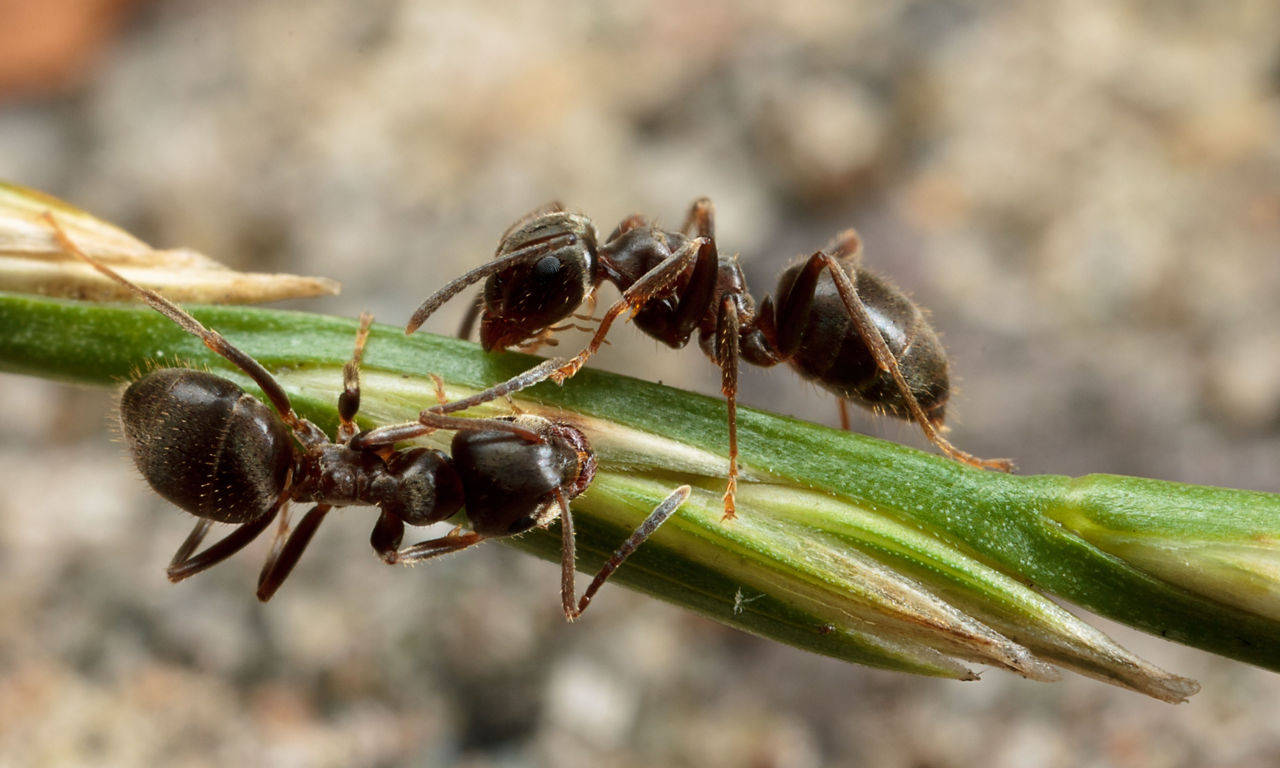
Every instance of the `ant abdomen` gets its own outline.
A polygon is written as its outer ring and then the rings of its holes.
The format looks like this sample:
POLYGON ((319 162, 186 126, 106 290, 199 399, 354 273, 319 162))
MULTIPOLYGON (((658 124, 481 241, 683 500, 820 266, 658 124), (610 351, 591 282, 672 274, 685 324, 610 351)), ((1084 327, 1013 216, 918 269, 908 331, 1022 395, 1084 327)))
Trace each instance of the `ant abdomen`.
POLYGON ((292 434, 271 409, 228 380, 202 370, 159 369, 128 385, 121 401, 122 428, 138 470, 157 493, 196 517, 226 523, 250 523, 273 509, 287 485, 294 458, 292 434))
MULTIPOLYGON (((817 284, 793 302, 792 287, 809 265, 799 263, 782 272, 778 286, 778 344, 797 373, 836 394, 871 409, 905 419, 913 417, 902 391, 890 372, 881 367, 858 330, 831 276, 824 270, 817 275, 817 284)), ((932 423, 942 424, 949 395, 949 368, 945 349, 919 307, 887 280, 866 269, 849 270, 873 326, 883 339, 912 395, 932 423)))

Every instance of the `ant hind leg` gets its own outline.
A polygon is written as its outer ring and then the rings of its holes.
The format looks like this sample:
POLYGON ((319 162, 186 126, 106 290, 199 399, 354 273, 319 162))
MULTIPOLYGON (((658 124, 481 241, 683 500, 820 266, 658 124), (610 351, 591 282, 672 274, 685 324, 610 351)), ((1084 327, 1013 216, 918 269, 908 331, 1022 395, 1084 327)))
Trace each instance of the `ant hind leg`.
POLYGON ((270 373, 255 359, 230 343, 220 334, 206 327, 176 304, 150 289, 137 285, 106 265, 87 255, 71 238, 51 212, 47 211, 42 216, 50 226, 58 243, 64 250, 80 259, 110 279, 124 286, 155 310, 164 315, 184 330, 200 339, 208 348, 240 369, 258 385, 280 415, 281 419, 306 441, 308 436, 293 411, 287 394, 270 373))
POLYGON ((191 554, 204 538, 211 526, 212 521, 207 519, 199 520, 192 532, 176 553, 166 571, 170 581, 176 583, 215 566, 241 550, 260 535, 275 517, 278 508, 258 519, 238 526, 224 537, 197 554, 191 554))
POLYGON ((318 504, 307 513, 297 527, 290 532, 286 516, 281 516, 281 523, 272 546, 272 550, 260 573, 257 594, 258 599, 263 602, 268 602, 291 572, 330 509, 330 505, 318 504))
POLYGON ((866 307, 858 296, 853 278, 847 270, 849 258, 856 258, 860 248, 857 236, 850 231, 845 236, 852 235, 852 239, 837 239, 851 248, 842 254, 846 260, 843 265, 834 255, 823 252, 814 253, 809 263, 809 269, 826 268, 831 275, 855 329, 872 354, 880 369, 889 373, 895 383, 912 418, 919 424, 927 439, 948 457, 970 466, 1012 473, 1014 466, 1010 459, 982 459, 955 447, 941 434, 940 426, 926 415, 903 376, 897 360, 872 320, 866 307))

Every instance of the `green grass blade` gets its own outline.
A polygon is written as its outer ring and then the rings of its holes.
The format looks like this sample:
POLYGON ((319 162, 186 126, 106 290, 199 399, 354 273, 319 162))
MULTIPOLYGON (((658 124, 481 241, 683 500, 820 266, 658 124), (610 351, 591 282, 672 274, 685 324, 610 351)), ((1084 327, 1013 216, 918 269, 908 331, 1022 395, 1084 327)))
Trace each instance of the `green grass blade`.
MULTIPOLYGON (((681 482, 695 485, 694 497, 619 571, 616 580, 756 634, 850 661, 917 673, 966 678, 968 662, 997 666, 1035 679, 1053 679, 1058 665, 1175 702, 1194 692, 1195 685, 1137 659, 1027 585, 1146 630, 1271 669, 1280 669, 1280 633, 1272 566, 1280 517, 1280 496, 1113 477, 1010 476, 973 469, 914 449, 748 409, 739 411, 743 475, 739 520, 725 525, 719 518, 727 439, 723 401, 587 369, 562 388, 546 384, 522 394, 521 405, 576 422, 589 434, 602 468, 592 489, 574 504, 583 568, 590 571, 670 489, 681 482), (1187 547, 1212 538, 1203 562, 1187 556, 1187 547), (1207 569, 1220 577, 1206 587, 1194 577, 1207 569), (1239 598, 1235 585, 1249 586, 1249 597, 1239 598)), ((226 370, 226 363, 156 313, 143 309, 0 294, 0 370, 95 384, 121 382, 146 365, 183 363, 226 370)), ((350 357, 356 323, 352 320, 260 309, 207 307, 193 312, 275 373, 304 415, 331 429, 343 363, 350 357)), ((365 356, 362 420, 372 425, 404 420, 435 400, 428 373, 441 375, 453 397, 487 386, 528 368, 533 359, 515 354, 490 355, 465 342, 375 325, 365 356)), ((558 531, 520 536, 516 545, 558 560, 558 531)))

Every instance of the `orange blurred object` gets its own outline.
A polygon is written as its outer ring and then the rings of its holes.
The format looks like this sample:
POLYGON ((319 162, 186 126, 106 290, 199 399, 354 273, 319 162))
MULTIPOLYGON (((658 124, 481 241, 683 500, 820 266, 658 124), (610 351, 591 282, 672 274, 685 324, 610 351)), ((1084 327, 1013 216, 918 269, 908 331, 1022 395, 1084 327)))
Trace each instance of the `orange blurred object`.
POLYGON ((114 34, 128 13, 141 0, 0 0, 0 101, 66 90, 78 84, 85 76, 106 43, 114 34))

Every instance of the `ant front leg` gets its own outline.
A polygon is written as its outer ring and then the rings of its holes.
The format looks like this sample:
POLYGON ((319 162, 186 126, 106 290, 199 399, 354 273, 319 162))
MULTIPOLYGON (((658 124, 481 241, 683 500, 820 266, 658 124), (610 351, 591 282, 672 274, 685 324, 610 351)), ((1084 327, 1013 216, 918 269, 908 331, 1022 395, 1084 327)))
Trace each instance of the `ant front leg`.
POLYGON ((490 537, 474 532, 461 532, 456 529, 444 536, 414 544, 402 549, 386 548, 385 540, 381 541, 374 539, 374 546, 382 560, 389 565, 414 565, 424 560, 457 552, 475 545, 490 537))
POLYGON ((361 313, 359 327, 356 338, 355 347, 352 358, 343 367, 344 391, 339 395, 338 406, 339 425, 338 430, 338 442, 347 443, 358 432, 354 420, 360 406, 360 392, 359 371, 373 318, 369 312, 361 313))
POLYGON ((563 494, 557 491, 558 502, 561 506, 562 548, 562 605, 567 621, 574 621, 583 614, 596 593, 625 560, 645 541, 677 510, 690 495, 691 489, 686 485, 678 488, 659 504, 604 564, 588 586, 580 599, 575 597, 576 544, 571 513, 563 494))

